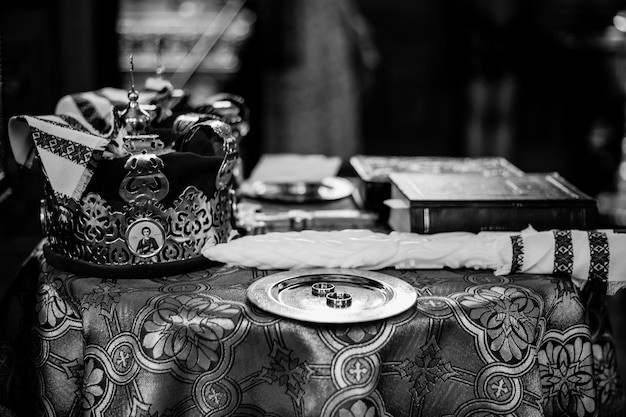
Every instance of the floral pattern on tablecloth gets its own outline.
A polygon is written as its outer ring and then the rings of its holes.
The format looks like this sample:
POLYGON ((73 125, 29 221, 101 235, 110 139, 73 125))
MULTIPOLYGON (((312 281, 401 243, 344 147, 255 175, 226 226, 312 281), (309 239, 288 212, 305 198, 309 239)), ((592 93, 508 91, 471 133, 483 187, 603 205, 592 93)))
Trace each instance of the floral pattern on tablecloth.
MULTIPOLYGON (((481 286, 470 288, 467 293, 461 294, 457 300, 458 304, 462 307, 472 324, 467 326, 472 333, 475 325, 479 328, 478 332, 485 335, 481 341, 484 345, 481 351, 492 355, 494 359, 507 363, 520 362, 536 344, 536 332, 539 327, 539 317, 543 309, 543 300, 531 291, 513 285, 509 286, 495 285, 497 286, 481 286)), ((462 319, 460 323, 468 323, 462 319)))
POLYGON ((225 303, 206 297, 199 297, 192 293, 173 296, 160 297, 154 304, 149 304, 149 315, 143 323, 140 333, 141 344, 151 358, 157 360, 163 358, 176 360, 181 366, 190 371, 207 371, 213 368, 221 360, 220 356, 223 349, 222 340, 226 339, 235 328, 240 316, 240 310, 229 303, 225 303))
POLYGON ((413 271, 381 270, 411 283, 419 293, 415 307, 389 319, 345 325, 319 325, 282 318, 253 307, 246 299, 247 286, 272 272, 222 266, 179 276, 147 280, 120 280, 80 277, 50 267, 39 252, 35 253, 2 306, 8 317, 21 317, 2 324, 0 351, 0 400, 21 416, 250 416, 468 416, 472 415, 567 416, 620 415, 624 410, 624 399, 617 369, 615 351, 604 316, 595 318, 588 327, 589 300, 582 298, 567 278, 526 275, 495 276, 489 271, 459 270, 413 271))

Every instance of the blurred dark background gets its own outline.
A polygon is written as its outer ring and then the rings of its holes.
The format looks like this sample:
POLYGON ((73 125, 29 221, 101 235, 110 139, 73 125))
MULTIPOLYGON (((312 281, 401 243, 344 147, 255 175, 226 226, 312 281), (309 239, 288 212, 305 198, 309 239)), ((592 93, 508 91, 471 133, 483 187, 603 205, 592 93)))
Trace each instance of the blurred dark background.
POLYGON ((117 0, 4 0, 1 5, 0 78, 2 84, 0 148, 0 232, 2 267, 0 281, 5 283, 40 237, 38 215, 41 186, 38 172, 24 172, 13 163, 6 131, 8 117, 20 114, 51 114, 62 95, 108 87, 128 88, 127 54, 132 53, 137 57, 136 77, 140 80, 154 71, 157 42, 162 42, 166 76, 182 81, 198 103, 209 94, 226 91, 242 95, 250 105, 252 130, 242 146, 248 173, 263 152, 325 153, 348 157, 355 154, 447 156, 503 156, 526 172, 557 171, 590 196, 617 192, 624 130, 624 64, 626 44, 613 19, 625 3, 614 0, 328 0, 168 1, 117 0), (175 68, 200 37, 211 40, 213 47, 198 58, 197 67, 175 68))

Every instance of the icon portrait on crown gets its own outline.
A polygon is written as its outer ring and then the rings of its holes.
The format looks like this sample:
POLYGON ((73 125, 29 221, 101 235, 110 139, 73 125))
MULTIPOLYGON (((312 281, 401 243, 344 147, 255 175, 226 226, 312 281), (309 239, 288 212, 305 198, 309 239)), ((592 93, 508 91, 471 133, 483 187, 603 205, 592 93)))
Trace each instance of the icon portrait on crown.
POLYGON ((124 108, 114 108, 115 134, 110 135, 108 144, 102 152, 95 152, 86 166, 90 171, 81 197, 69 197, 56 192, 51 181, 47 181, 41 213, 42 227, 47 240, 43 251, 51 264, 93 275, 136 276, 164 275, 171 272, 197 268, 210 261, 200 255, 203 245, 226 242, 232 235, 235 179, 240 164, 239 142, 248 132, 248 111, 243 99, 235 95, 221 94, 211 97, 205 105, 190 112, 175 114, 170 108, 160 111, 171 114, 171 137, 165 138, 151 131, 152 114, 142 108, 139 91, 134 87, 132 55, 130 61, 131 86, 127 94, 128 101, 124 108))
POLYGON ((162 248, 164 244, 164 237, 165 233, 160 224, 147 218, 136 221, 128 227, 126 234, 126 241, 128 242, 129 248, 135 255, 144 258, 150 258, 157 254, 162 248))

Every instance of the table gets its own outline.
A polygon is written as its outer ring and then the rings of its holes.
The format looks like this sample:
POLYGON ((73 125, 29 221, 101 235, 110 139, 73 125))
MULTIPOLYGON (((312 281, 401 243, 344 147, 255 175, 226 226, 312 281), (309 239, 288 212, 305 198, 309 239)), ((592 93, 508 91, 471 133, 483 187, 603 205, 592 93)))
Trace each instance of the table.
POLYGON ((381 270, 412 284, 419 294, 415 308, 385 320, 349 325, 320 325, 287 319, 259 310, 246 301, 246 290, 252 282, 273 272, 222 265, 187 274, 156 279, 115 280, 75 276, 52 267, 45 260, 40 246, 33 252, 2 306, 4 320, 0 327, 0 402, 21 415, 34 415, 34 408, 45 415, 186 416, 477 416, 498 415, 525 416, 564 416, 621 415, 625 409, 610 329, 598 298, 581 295, 568 278, 532 275, 495 276, 488 270, 381 270))

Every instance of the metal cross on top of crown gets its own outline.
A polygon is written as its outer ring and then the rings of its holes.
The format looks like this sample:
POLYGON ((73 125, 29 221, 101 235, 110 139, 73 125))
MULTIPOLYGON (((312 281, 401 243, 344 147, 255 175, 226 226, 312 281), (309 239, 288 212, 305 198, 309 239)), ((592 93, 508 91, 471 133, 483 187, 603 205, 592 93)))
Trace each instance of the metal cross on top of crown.
POLYGON ((157 135, 145 133, 151 122, 151 117, 149 113, 142 109, 138 101, 139 94, 135 87, 133 57, 131 53, 130 58, 130 66, 131 86, 128 92, 128 97, 129 101, 127 106, 119 115, 120 126, 125 129, 126 134, 124 138, 124 149, 132 154, 140 153, 145 150, 151 152, 158 152, 164 148, 163 142, 157 135))
POLYGON ((127 108, 121 113, 122 126, 124 127, 128 135, 132 136, 136 136, 144 133, 148 127, 151 121, 149 113, 141 108, 138 102, 139 94, 135 87, 134 78, 134 73, 133 56, 130 54, 130 66, 131 86, 127 96, 129 100, 127 108))

